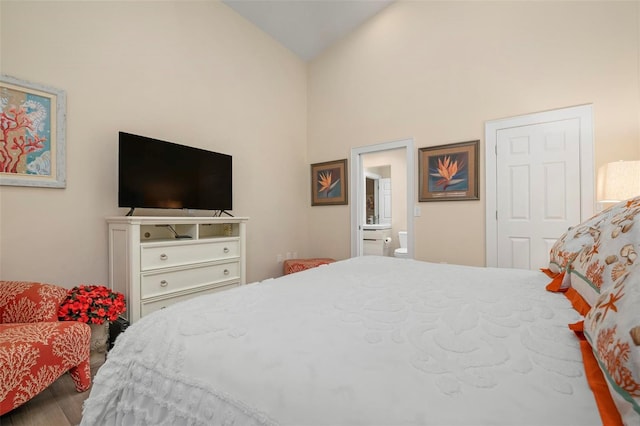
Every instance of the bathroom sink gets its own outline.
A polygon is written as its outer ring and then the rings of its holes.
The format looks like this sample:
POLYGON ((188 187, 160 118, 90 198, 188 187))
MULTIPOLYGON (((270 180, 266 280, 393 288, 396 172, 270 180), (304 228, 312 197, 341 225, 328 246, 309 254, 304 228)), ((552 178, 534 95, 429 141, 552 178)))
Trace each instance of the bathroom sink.
POLYGON ((391 224, 363 224, 363 230, 374 230, 391 229, 391 224))

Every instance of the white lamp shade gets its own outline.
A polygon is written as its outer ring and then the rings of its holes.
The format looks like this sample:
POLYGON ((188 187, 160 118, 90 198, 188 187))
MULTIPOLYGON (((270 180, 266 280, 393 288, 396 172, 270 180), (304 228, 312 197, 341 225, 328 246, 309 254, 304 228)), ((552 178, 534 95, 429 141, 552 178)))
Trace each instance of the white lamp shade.
POLYGON ((598 171, 597 182, 597 201, 604 203, 610 203, 622 201, 640 195, 640 161, 618 161, 616 162, 608 163, 600 167, 598 171))

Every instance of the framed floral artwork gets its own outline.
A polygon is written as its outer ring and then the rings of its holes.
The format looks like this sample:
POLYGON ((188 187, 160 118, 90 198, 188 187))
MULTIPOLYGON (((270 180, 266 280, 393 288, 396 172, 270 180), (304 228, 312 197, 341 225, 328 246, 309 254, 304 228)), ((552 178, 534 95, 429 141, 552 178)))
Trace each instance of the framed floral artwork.
POLYGON ((347 194, 347 159, 311 164, 311 190, 312 206, 331 205, 343 205, 348 203, 347 194))
POLYGON ((419 148, 419 201, 444 201, 479 200, 478 181, 478 154, 479 140, 423 148, 419 148))
POLYGON ((9 76, 0 75, 0 185, 32 186, 62 188, 66 186, 65 161, 65 119, 66 97, 64 91, 20 80, 9 76))

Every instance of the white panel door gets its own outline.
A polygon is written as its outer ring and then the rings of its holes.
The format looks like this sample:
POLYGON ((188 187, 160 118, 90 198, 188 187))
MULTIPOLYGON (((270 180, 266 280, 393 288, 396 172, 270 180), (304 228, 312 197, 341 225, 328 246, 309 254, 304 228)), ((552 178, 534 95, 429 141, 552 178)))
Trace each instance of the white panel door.
POLYGON ((498 267, 509 267, 527 269, 537 269, 548 265, 549 251, 556 240, 570 227, 581 221, 580 128, 580 121, 576 119, 563 120, 497 130, 496 145, 496 187, 498 267))
POLYGON ((391 224, 392 217, 391 190, 391 178, 382 178, 378 180, 379 186, 379 194, 378 198, 379 204, 379 223, 384 224, 391 224))

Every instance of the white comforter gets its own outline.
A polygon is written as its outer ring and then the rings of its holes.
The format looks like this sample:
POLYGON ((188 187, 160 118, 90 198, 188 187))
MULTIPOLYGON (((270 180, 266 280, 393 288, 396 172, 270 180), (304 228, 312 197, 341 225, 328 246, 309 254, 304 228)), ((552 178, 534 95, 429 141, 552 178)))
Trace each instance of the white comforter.
POLYGON ((123 333, 97 375, 84 409, 82 424, 253 425, 600 425, 593 396, 586 382, 577 339, 566 325, 580 319, 563 296, 544 291, 549 278, 534 271, 464 267, 382 257, 361 257, 183 302, 144 318, 123 333))

